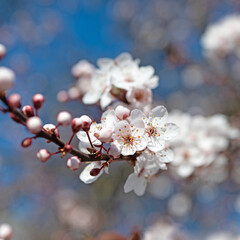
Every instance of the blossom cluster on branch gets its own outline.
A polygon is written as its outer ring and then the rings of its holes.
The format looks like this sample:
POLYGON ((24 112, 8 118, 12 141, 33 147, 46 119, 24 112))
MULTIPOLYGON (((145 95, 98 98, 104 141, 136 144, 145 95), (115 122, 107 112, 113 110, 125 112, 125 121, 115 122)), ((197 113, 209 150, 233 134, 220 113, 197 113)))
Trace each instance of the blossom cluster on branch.
POLYGON ((97 60, 98 68, 95 68, 93 65, 86 61, 81 61, 72 67, 72 73, 76 80, 76 84, 67 91, 61 91, 58 95, 58 99, 61 101, 65 101, 69 99, 82 99, 83 103, 88 104, 95 104, 99 102, 102 109, 104 109, 114 101, 119 100, 128 104, 134 108, 144 107, 152 102, 152 90, 158 86, 158 77, 154 73, 154 68, 151 66, 139 66, 139 59, 133 59, 129 53, 123 53, 114 59, 105 58, 97 60))

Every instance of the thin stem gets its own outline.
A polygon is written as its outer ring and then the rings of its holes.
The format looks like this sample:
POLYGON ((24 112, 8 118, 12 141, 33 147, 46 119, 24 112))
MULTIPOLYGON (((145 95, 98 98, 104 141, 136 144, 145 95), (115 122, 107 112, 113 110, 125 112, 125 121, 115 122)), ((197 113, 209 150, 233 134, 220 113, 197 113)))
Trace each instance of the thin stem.
POLYGON ((91 139, 89 135, 89 132, 86 132, 88 139, 92 148, 95 149, 92 143, 91 139))
POLYGON ((75 136, 76 133, 74 132, 71 137, 68 143, 69 144, 71 144, 72 141, 74 136, 75 136))

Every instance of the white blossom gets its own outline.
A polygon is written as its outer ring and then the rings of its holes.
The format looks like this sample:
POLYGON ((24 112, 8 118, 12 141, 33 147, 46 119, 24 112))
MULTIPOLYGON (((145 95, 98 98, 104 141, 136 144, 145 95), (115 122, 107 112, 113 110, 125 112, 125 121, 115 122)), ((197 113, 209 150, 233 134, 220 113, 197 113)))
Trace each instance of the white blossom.
POLYGON ((239 51, 240 28, 240 16, 235 14, 232 15, 229 15, 225 17, 218 22, 210 25, 207 27, 206 31, 203 35, 201 41, 203 47, 206 55, 210 57, 219 56, 224 56, 227 54, 234 52, 236 49, 238 53, 239 51))
POLYGON ((87 165, 81 173, 79 177, 81 181, 82 181, 86 184, 88 184, 92 183, 98 179, 102 174, 104 172, 108 173, 108 168, 101 169, 99 173, 95 176, 93 176, 90 174, 91 170, 93 170, 95 168, 101 168, 103 162, 104 164, 104 161, 103 161, 96 161, 98 162, 93 162, 87 165))
POLYGON ((210 117, 196 116, 192 116, 187 113, 183 113, 176 111, 170 114, 169 119, 177 124, 180 128, 180 132, 179 136, 172 140, 171 145, 174 151, 175 157, 172 163, 174 171, 176 172, 179 177, 185 178, 191 176, 195 171, 195 170, 215 164, 216 159, 219 159, 219 155, 223 152, 228 149, 229 141, 232 139, 238 138, 240 136, 238 130, 230 126, 227 119, 224 115, 217 114, 210 117))
POLYGON ((106 58, 98 60, 98 68, 93 75, 91 79, 91 88, 83 97, 83 102, 86 104, 93 104, 99 102, 102 109, 106 108, 109 105, 116 99, 121 96, 125 96, 126 100, 131 104, 136 107, 141 106, 141 107, 146 105, 152 101, 152 94, 151 89, 158 87, 158 77, 154 75, 154 70, 151 66, 141 67, 139 65, 139 60, 134 60, 130 54, 126 53, 122 53, 115 59, 110 59, 106 58))

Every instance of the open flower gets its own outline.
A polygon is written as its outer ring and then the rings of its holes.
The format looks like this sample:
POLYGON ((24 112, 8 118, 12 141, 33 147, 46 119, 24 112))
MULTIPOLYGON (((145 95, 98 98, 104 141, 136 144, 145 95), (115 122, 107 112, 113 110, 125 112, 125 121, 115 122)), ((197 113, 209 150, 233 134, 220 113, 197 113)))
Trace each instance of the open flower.
POLYGON ((162 151, 165 147, 165 141, 167 140, 171 140, 177 136, 178 134, 179 129, 176 124, 171 123, 167 123, 168 112, 164 106, 158 106, 153 109, 150 112, 148 117, 142 112, 139 110, 134 110, 132 113, 132 118, 135 119, 142 118, 145 124, 146 132, 148 136, 148 146, 147 144, 148 149, 154 152, 162 151))
POLYGON ((133 190, 138 196, 139 196, 143 195, 146 189, 148 179, 158 172, 158 168, 159 169, 154 161, 149 160, 147 155, 143 154, 137 158, 136 164, 134 168, 134 172, 128 176, 124 186, 124 192, 129 192, 133 190))
POLYGON ((143 121, 140 120, 130 124, 130 123, 124 120, 117 123, 115 127, 115 133, 113 137, 114 139, 114 143, 120 146, 122 150, 121 149, 121 154, 126 156, 130 155, 134 155, 137 151, 141 151, 145 149, 148 141, 145 133, 145 129, 143 121))
POLYGON ((104 161, 96 161, 98 162, 93 162, 87 165, 81 173, 79 177, 81 181, 82 181, 86 184, 88 184, 92 183, 98 179, 103 173, 103 172, 108 173, 108 167, 101 169, 99 173, 95 176, 91 175, 90 172, 94 169, 96 168, 99 169, 101 168, 104 161))

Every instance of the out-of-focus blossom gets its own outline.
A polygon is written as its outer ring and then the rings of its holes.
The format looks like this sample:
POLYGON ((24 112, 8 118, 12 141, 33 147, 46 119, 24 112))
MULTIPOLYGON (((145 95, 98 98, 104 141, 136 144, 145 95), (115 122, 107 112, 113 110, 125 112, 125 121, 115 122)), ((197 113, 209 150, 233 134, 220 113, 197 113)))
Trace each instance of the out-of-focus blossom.
POLYGON ((13 231, 11 226, 10 225, 5 223, 5 224, 0 225, 0 239, 5 240, 11 240, 13 235, 13 231))
POLYGON ((175 154, 175 158, 172 164, 178 176, 185 178, 190 176, 198 169, 206 167, 212 164, 217 160, 219 155, 223 152, 227 150, 229 143, 231 139, 235 139, 239 137, 239 132, 236 128, 231 127, 224 115, 217 114, 210 117, 196 116, 192 116, 186 113, 176 112, 172 112, 169 117, 170 121, 175 122, 180 128, 180 133, 178 137, 174 139, 171 143, 171 147, 173 148, 175 154))
POLYGON ((225 56, 230 53, 235 53, 239 54, 239 50, 240 44, 239 46, 240 32, 240 16, 236 14, 232 14, 234 15, 229 15, 225 17, 218 22, 208 26, 205 33, 204 34, 201 39, 202 45, 207 56, 212 57, 221 56, 225 56))
POLYGON ((86 104, 92 104, 100 102, 102 110, 112 103, 115 98, 121 101, 126 101, 136 107, 144 106, 148 104, 151 100, 152 96, 151 89, 156 88, 158 84, 158 77, 154 75, 154 70, 151 66, 141 67, 139 65, 139 60, 134 60, 131 55, 127 53, 123 53, 115 59, 106 59, 108 58, 98 60, 98 68, 93 75, 91 79, 91 88, 84 96, 82 101, 86 104))
POLYGON ((176 194, 172 197, 170 199, 168 203, 168 207, 169 211, 170 212, 172 216, 181 217, 185 216, 190 212, 192 204, 191 199, 190 197, 183 193, 180 193, 176 194), (180 206, 182 207, 179 207, 180 206))
POLYGON ((0 67, 0 91, 4 91, 8 90, 13 87, 15 79, 15 74, 12 70, 5 67, 0 67))
POLYGON ((145 232, 143 236, 143 240, 160 240, 158 239, 165 240, 186 240, 187 238, 188 237, 184 236, 176 226, 172 224, 159 221, 152 226, 148 228, 145 232))
POLYGON ((229 232, 218 232, 214 233, 210 234, 212 235, 207 236, 206 240, 239 240, 240 238, 240 236, 237 236, 229 232))
POLYGON ((166 163, 168 163, 172 161, 172 156, 173 156, 169 151, 171 150, 166 150, 155 153, 149 151, 145 151, 142 155, 138 157, 134 168, 134 172, 129 175, 124 186, 124 191, 127 192, 133 191, 139 196, 143 195, 146 189, 147 183, 159 170, 166 170, 167 168, 166 163))

